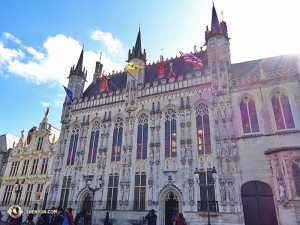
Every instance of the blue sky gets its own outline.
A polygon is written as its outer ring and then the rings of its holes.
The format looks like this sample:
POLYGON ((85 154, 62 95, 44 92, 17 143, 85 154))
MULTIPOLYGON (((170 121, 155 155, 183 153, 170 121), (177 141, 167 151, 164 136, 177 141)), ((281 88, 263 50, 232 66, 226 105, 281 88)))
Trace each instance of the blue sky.
MULTIPOLYGON (((11 133, 19 138, 22 128, 27 132, 33 126, 38 126, 44 115, 46 107, 50 106, 49 122, 54 126, 60 129, 60 116, 65 93, 61 85, 67 85, 67 78, 71 66, 77 62, 83 43, 85 43, 84 65, 88 71, 88 82, 85 87, 91 82, 95 64, 99 57, 99 52, 103 52, 101 61, 106 72, 123 70, 128 51, 134 45, 139 27, 141 22, 142 47, 146 49, 148 62, 158 61, 162 47, 164 57, 169 58, 179 54, 179 51, 188 52, 192 51, 195 44, 198 50, 204 43, 204 33, 207 25, 210 26, 212 1, 208 0, 150 0, 138 1, 130 0, 90 1, 68 0, 61 1, 57 0, 49 1, 32 0, 26 1, 8 1, 0 1, 0 88, 2 96, 0 103, 0 134, 11 133)), ((220 11, 224 11, 224 19, 227 23, 229 35, 231 39, 231 54, 233 63, 284 54, 299 53, 300 49, 299 39, 300 33, 299 25, 300 15, 297 10, 299 6, 299 0, 276 1, 272 0, 215 0, 215 5, 220 21, 222 16, 220 11)))

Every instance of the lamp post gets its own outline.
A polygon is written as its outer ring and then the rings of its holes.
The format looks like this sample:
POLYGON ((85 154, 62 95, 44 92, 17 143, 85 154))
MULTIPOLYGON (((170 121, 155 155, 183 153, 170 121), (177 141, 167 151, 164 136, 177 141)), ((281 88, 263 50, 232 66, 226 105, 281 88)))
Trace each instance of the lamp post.
POLYGON ((86 184, 90 192, 91 191, 92 193, 92 197, 91 212, 91 218, 93 214, 94 200, 94 193, 101 189, 103 184, 102 174, 99 179, 99 187, 91 188, 90 186, 92 181, 93 180, 89 178, 86 182, 86 184))
POLYGON ((207 180, 205 184, 201 184, 200 181, 200 176, 199 178, 200 173, 198 169, 199 168, 196 168, 194 173, 194 177, 196 181, 200 187, 204 187, 206 190, 206 202, 207 206, 208 220, 208 225, 211 225, 210 220, 210 215, 209 202, 209 198, 208 191, 209 187, 214 186, 217 173, 217 171, 214 166, 211 172, 214 180, 212 184, 207 182, 207 180))
POLYGON ((20 185, 18 180, 17 180, 14 185, 16 196, 14 204, 16 205, 17 203, 18 198, 19 194, 23 191, 22 190, 26 183, 25 178, 21 183, 20 185))

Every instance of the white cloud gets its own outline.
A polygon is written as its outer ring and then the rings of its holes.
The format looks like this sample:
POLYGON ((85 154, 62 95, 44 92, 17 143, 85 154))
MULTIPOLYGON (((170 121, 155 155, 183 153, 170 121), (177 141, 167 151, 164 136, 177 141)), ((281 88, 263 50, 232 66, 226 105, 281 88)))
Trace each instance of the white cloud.
POLYGON ((63 106, 63 102, 65 101, 59 100, 54 100, 55 107, 56 106, 63 106))
POLYGON ((45 107, 49 107, 51 104, 48 102, 41 102, 42 106, 45 107))
POLYGON ((101 30, 97 30, 93 32, 90 37, 94 40, 98 40, 105 44, 105 45, 110 53, 118 53, 122 48, 122 43, 117 39, 115 39, 113 38, 111 33, 106 33, 101 31, 101 30))
POLYGON ((36 51, 34 48, 30 47, 28 47, 24 46, 25 49, 36 58, 36 59, 41 60, 44 58, 44 54, 36 51))
POLYGON ((5 39, 10 40, 11 40, 16 43, 19 44, 21 44, 21 41, 17 38, 10 34, 11 33, 4 32, 3 34, 5 38, 5 39))
MULTIPOLYGON (((14 74, 22 77, 31 82, 38 84, 47 83, 51 86, 54 86, 58 84, 67 85, 68 81, 66 78, 69 74, 70 68, 77 63, 82 47, 76 39, 59 34, 54 37, 48 37, 44 43, 42 49, 38 51, 33 47, 21 45, 21 41, 9 33, 4 33, 4 36, 13 41, 20 44, 20 48, 17 47, 13 48, 7 48, 0 40, 0 74, 14 74), (26 50, 23 53, 22 48, 26 50)), ((84 60, 83 64, 88 72, 87 79, 89 83, 92 81, 96 61, 98 60, 100 54, 90 51, 84 51, 84 60)), ((104 66, 104 70, 110 72, 113 70, 118 71, 124 68, 122 65, 114 61, 103 52, 101 62, 104 66)), ((122 45, 119 41, 115 41, 118 45, 113 49, 117 49, 122 45)), ((89 86, 87 82, 86 87, 89 86)), ((110 36, 113 41, 114 39, 110 36)))

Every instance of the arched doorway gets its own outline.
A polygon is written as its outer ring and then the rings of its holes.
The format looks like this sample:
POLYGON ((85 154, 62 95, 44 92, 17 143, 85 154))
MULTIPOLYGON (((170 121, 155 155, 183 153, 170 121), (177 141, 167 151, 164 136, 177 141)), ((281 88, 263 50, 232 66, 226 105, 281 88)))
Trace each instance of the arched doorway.
POLYGON ((179 204, 177 196, 171 191, 167 193, 165 197, 165 225, 173 225, 172 222, 172 216, 175 212, 179 211, 179 204))
POLYGON ((83 195, 82 200, 82 206, 80 210, 81 212, 81 210, 85 210, 86 208, 87 212, 91 212, 92 201, 92 197, 90 193, 88 192, 87 192, 83 195))
POLYGON ((252 181, 243 185, 241 189, 242 200, 244 215, 245 225, 278 225, 273 196, 272 189, 268 184, 258 181, 252 181))

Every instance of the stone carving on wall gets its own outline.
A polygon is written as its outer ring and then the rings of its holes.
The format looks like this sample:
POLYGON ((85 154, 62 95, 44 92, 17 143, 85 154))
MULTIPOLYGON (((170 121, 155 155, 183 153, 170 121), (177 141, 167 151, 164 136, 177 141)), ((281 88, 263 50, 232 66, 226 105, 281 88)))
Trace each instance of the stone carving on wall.
POLYGON ((220 195, 221 203, 222 205, 226 205, 226 192, 225 181, 223 180, 221 180, 219 181, 220 185, 220 195))
POLYGON ((102 154, 99 154, 97 157, 97 168, 100 169, 98 168, 102 167, 102 154))
POLYGON ((105 168, 106 167, 107 155, 105 152, 103 155, 102 163, 102 167, 105 168))
POLYGON ((231 205, 234 205, 235 201, 234 190, 234 186, 233 181, 229 181, 228 184, 228 188, 229 200, 231 205))
POLYGON ((276 175, 278 188, 278 192, 280 203, 285 207, 287 206, 288 200, 286 189, 286 187, 284 179, 284 175, 282 171, 282 169, 280 165, 279 159, 277 154, 275 154, 273 160, 274 158, 274 163, 276 175))
POLYGON ((122 158, 121 156, 122 161, 122 165, 125 166, 126 164, 127 153, 123 148, 122 158))
POLYGON ((132 153, 129 149, 127 157, 127 165, 130 166, 132 165, 132 153))
POLYGON ((189 202, 192 206, 194 203, 194 188, 193 184, 190 184, 189 189, 189 202))

